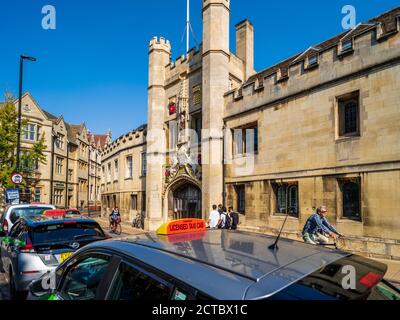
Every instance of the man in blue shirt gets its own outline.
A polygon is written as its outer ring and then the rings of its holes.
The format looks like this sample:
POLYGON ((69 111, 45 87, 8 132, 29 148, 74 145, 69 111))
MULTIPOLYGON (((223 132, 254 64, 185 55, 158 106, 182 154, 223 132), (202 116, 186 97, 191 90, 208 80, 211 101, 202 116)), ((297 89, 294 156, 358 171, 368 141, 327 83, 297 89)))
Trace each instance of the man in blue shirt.
POLYGON ((343 236, 327 221, 326 216, 328 211, 325 205, 317 209, 315 213, 308 219, 304 227, 303 232, 303 238, 306 243, 313 244, 328 244, 329 240, 324 234, 328 235, 336 240, 339 236, 343 236))

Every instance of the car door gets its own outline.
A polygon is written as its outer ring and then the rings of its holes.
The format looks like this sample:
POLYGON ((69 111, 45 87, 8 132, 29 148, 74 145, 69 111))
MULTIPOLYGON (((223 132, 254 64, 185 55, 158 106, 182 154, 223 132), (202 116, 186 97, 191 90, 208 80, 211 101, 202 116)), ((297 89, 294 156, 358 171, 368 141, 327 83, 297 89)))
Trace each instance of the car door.
POLYGON ((166 301, 171 300, 174 288, 173 284, 156 274, 143 267, 128 261, 124 260, 120 262, 106 299, 116 301, 122 300, 125 301, 149 300, 166 301))
POLYGON ((13 265, 16 258, 15 246, 14 241, 18 236, 21 233, 23 226, 21 222, 17 222, 10 231, 9 235, 7 237, 3 238, 1 246, 1 256, 3 264, 3 268, 6 273, 9 274, 11 264, 12 265, 13 265))
POLYGON ((88 252, 79 255, 70 261, 66 267, 63 267, 63 272, 56 291, 57 299, 64 300, 103 300, 107 286, 110 281, 110 277, 112 277, 119 262, 119 258, 113 258, 112 255, 102 252, 88 252))

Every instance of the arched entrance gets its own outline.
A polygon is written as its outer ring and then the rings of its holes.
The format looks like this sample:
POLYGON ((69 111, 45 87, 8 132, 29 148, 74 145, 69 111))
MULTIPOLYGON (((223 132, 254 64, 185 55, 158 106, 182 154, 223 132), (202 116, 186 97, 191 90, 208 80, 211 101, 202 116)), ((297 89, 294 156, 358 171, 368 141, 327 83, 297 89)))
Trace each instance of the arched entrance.
POLYGON ((201 202, 201 191, 198 186, 190 182, 184 180, 172 187, 169 193, 169 211, 172 215, 174 220, 177 219, 195 218, 202 219, 201 202))

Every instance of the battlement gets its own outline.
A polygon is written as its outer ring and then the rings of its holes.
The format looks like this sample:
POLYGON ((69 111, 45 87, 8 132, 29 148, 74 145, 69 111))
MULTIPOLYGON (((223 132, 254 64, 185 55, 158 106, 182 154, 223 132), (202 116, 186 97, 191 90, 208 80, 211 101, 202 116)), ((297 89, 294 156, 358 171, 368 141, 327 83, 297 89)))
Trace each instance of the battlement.
POLYGON ((227 7, 229 10, 230 6, 230 0, 203 0, 203 10, 207 8, 208 6, 216 4, 219 5, 223 5, 227 7))
POLYGON ((311 47, 304 51, 258 73, 252 76, 238 89, 229 91, 225 94, 226 102, 230 104, 256 96, 262 102, 269 101, 304 90, 358 71, 393 59, 400 58, 400 6, 352 29, 342 33, 326 41, 311 47))
POLYGON ((157 36, 156 36, 152 38, 149 44, 149 52, 153 51, 154 50, 163 50, 168 52, 169 54, 171 51, 171 45, 169 40, 167 40, 163 37, 158 38, 157 36))
POLYGON ((178 69, 182 66, 188 66, 201 61, 201 53, 202 47, 201 44, 199 48, 195 47, 194 47, 188 51, 187 56, 183 54, 167 65, 166 68, 170 70, 178 69))
POLYGON ((143 125, 138 128, 128 133, 121 136, 111 143, 104 148, 102 152, 102 156, 109 156, 117 152, 121 149, 123 149, 130 145, 133 147, 140 145, 144 143, 146 139, 147 127, 147 125, 143 125))

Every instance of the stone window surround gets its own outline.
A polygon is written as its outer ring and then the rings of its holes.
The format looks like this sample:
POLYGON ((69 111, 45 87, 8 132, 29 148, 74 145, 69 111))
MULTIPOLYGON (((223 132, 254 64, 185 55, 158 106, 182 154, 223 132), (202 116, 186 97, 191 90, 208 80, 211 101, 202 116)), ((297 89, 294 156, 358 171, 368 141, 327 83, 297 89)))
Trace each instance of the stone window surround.
POLYGON ((248 124, 237 127, 231 129, 231 134, 232 140, 231 138, 232 144, 232 158, 234 159, 246 157, 254 155, 258 155, 260 147, 259 142, 259 125, 258 121, 254 121, 256 122, 248 123, 248 124), (257 149, 253 150, 253 154, 248 153, 243 149, 247 149, 246 143, 243 139, 247 136, 242 133, 242 144, 243 142, 242 148, 242 152, 240 153, 237 152, 236 147, 235 134, 235 130, 245 130, 249 129, 257 129, 258 131, 258 138, 257 149))
POLYGON ((125 157, 126 171, 125 176, 125 180, 132 180, 133 178, 133 157, 132 155, 128 155, 125 157))
POLYGON ((348 139, 352 139, 361 137, 362 133, 361 122, 362 124, 362 98, 360 90, 354 90, 354 91, 343 94, 335 97, 335 104, 334 108, 335 116, 335 140, 340 141, 348 139), (358 100, 357 128, 357 132, 353 133, 345 134, 342 133, 344 129, 342 128, 344 119, 343 120, 344 115, 341 109, 346 100, 350 101, 351 100, 358 100))
POLYGON ((236 209, 238 212, 239 213, 245 215, 246 211, 246 184, 237 184, 233 186, 236 194, 236 209), (244 210, 240 210, 240 199, 239 197, 240 189, 243 189, 243 193, 244 199, 242 199, 242 200, 244 204, 244 210))
POLYGON ((358 225, 363 225, 364 223, 362 206, 363 200, 363 194, 362 190, 363 186, 362 176, 354 174, 352 175, 348 175, 336 177, 337 184, 336 182, 336 192, 338 196, 336 198, 336 221, 339 222, 352 223, 358 225), (343 197, 341 185, 346 182, 354 182, 359 185, 360 193, 360 211, 361 216, 360 220, 353 219, 347 218, 343 216, 343 197))
POLYGON ((114 177, 113 181, 116 182, 119 180, 119 160, 117 159, 115 160, 114 161, 114 175, 113 179, 114 177))
POLYGON ((192 104, 195 105, 200 105, 202 102, 202 91, 201 84, 199 84, 192 87, 192 104))
MULTIPOLYGON (((272 197, 271 206, 272 204, 271 211, 271 216, 274 217, 283 217, 287 215, 287 213, 279 213, 277 210, 277 192, 279 187, 285 186, 287 191, 291 187, 296 186, 297 188, 297 214, 295 215, 289 215, 289 219, 290 218, 297 220, 300 220, 301 210, 300 205, 300 201, 299 182, 297 181, 291 180, 289 181, 271 181, 271 193, 272 197)), ((286 191, 286 206, 288 203, 288 195, 286 191)))

